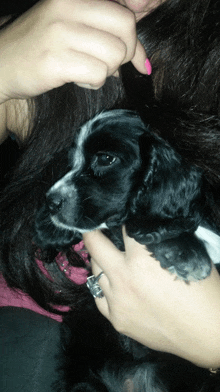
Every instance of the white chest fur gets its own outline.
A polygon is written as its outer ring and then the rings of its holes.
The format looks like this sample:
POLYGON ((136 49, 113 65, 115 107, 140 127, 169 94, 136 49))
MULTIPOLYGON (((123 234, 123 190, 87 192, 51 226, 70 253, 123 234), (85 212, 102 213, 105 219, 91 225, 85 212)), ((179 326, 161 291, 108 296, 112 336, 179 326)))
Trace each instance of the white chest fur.
POLYGON ((215 233, 212 231, 201 226, 199 226, 195 233, 197 237, 203 241, 207 251, 213 263, 216 264, 220 263, 220 236, 215 233))

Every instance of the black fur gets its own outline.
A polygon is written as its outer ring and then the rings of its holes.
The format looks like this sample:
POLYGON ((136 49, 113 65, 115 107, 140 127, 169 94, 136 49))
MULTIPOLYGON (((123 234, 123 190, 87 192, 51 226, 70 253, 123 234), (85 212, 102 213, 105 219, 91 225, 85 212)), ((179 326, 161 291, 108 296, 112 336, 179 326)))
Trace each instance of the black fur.
MULTIPOLYGON (((219 52, 220 44, 220 2, 215 0, 168 0, 137 23, 138 34, 145 48, 152 65, 152 76, 139 74, 131 64, 124 64, 121 69, 121 78, 110 77, 102 88, 98 90, 83 89, 72 83, 66 85, 42 95, 33 100, 34 111, 29 113, 34 115, 32 119, 33 128, 29 138, 25 142, 22 155, 10 177, 9 184, 0 195, 0 255, 1 271, 8 284, 26 292, 42 307, 53 310, 50 305, 65 304, 71 306, 75 303, 76 297, 67 277, 61 275, 51 251, 44 251, 43 256, 46 268, 53 268, 53 281, 46 279, 35 262, 36 249, 32 243, 35 215, 43 201, 46 192, 66 171, 66 163, 62 163, 59 154, 64 148, 69 150, 73 135, 79 127, 98 112, 114 108, 131 108, 137 110, 155 133, 159 134, 173 146, 187 162, 202 169, 210 191, 206 195, 206 204, 209 209, 207 214, 209 221, 219 226, 220 220, 219 188, 220 172, 220 122, 219 118, 220 108, 219 102, 220 70, 219 52)), ((11 14, 18 12, 10 5, 11 14)), ((23 8, 23 2, 17 2, 17 6, 23 8)), ((26 0, 31 6, 35 0, 26 0)), ((70 254, 74 257, 73 252, 69 249, 70 254)))
POLYGON ((183 159, 164 141, 150 132, 137 114, 130 111, 118 110, 104 113, 96 117, 81 128, 70 155, 71 170, 48 191, 47 200, 38 215, 36 221, 36 233, 35 242, 43 249, 50 247, 63 248, 74 240, 82 232, 105 227, 109 229, 120 227, 125 224, 128 235, 136 239, 139 243, 144 244, 160 262, 162 267, 176 273, 179 278, 186 280, 199 280, 209 276, 211 269, 211 261, 202 242, 194 234, 199 225, 203 223, 205 211, 203 182, 201 170, 184 163, 183 159))
MULTIPOLYGON (((70 153, 71 170, 48 191, 46 203, 37 215, 35 240, 41 248, 64 248, 82 232, 106 225, 105 233, 122 249, 121 225, 125 223, 128 234, 147 247, 160 262, 162 267, 176 273, 178 277, 186 281, 203 279, 208 276, 211 270, 211 261, 203 243, 194 234, 199 225, 204 224, 205 212, 203 178, 201 170, 186 164, 180 156, 163 140, 151 133, 136 113, 123 110, 119 110, 100 114, 81 128, 70 153)), ((97 310, 91 295, 86 287, 80 305, 76 306, 76 310, 68 314, 62 327, 62 334, 65 338, 63 355, 60 359, 59 379, 54 388, 57 392, 75 391, 80 392, 117 392, 121 391, 174 392, 180 391, 187 392, 214 391, 217 376, 212 379, 208 370, 200 369, 186 361, 167 354, 157 353, 126 337, 117 333, 108 321, 97 310)))
MULTIPOLYGON (((29 293, 41 307, 56 311, 49 305, 74 305, 82 292, 61 273, 54 258, 54 251, 46 250, 42 255, 47 269, 53 268, 53 281, 46 278, 35 262, 35 248, 32 243, 35 214, 43 199, 45 193, 55 181, 65 173, 66 163, 62 166, 58 153, 64 148, 69 149, 73 134, 78 127, 98 112, 104 109, 131 107, 138 111, 155 132, 161 135, 191 164, 202 168, 211 191, 207 193, 206 202, 210 209, 209 218, 219 226, 220 220, 219 188, 220 172, 220 160, 219 156, 220 144, 220 106, 219 102, 220 70, 219 52, 220 48, 220 2, 216 0, 168 0, 138 23, 138 33, 152 64, 153 71, 151 77, 139 74, 130 63, 122 66, 122 84, 119 78, 108 78, 107 83, 97 91, 82 89, 73 84, 69 84, 42 95, 34 99, 33 130, 24 147, 23 155, 11 177, 9 185, 0 196, 0 254, 1 270, 8 284, 29 293)), ((195 372, 195 384, 184 391, 213 391, 219 389, 208 382, 209 387, 195 387, 196 380, 201 378, 195 372)), ((6 14, 18 13, 8 2, 6 14)), ((172 380, 174 375, 168 368, 166 363, 167 377, 172 380)), ((72 252, 68 249, 68 258, 71 263, 72 252)), ((179 378, 184 379, 187 372, 183 371, 179 378)), ((23 2, 17 2, 17 6, 23 8, 23 2)), ((31 0, 24 3, 34 4, 31 0)), ((181 385, 175 391, 181 391, 181 385)))

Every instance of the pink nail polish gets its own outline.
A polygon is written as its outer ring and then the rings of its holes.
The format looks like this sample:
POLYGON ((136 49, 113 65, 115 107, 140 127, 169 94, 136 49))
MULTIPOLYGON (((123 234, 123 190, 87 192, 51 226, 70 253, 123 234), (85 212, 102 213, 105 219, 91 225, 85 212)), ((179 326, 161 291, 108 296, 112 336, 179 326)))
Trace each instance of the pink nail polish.
POLYGON ((147 74, 150 75, 152 71, 152 67, 150 62, 148 58, 147 58, 145 62, 145 66, 147 71, 147 74))

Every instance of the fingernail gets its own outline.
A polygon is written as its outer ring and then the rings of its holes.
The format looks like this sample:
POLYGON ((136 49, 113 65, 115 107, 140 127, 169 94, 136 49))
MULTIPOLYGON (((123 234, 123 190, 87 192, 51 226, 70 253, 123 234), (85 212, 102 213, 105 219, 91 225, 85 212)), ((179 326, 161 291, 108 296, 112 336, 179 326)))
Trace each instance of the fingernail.
POLYGON ((147 71, 147 74, 150 75, 152 71, 152 67, 150 62, 148 58, 147 58, 145 62, 145 67, 147 71))
POLYGON ((89 84, 81 83, 75 83, 76 85, 82 88, 89 89, 97 90, 101 87, 99 86, 97 87, 89 84))
POLYGON ((120 75, 118 69, 113 75, 113 76, 118 78, 120 75))

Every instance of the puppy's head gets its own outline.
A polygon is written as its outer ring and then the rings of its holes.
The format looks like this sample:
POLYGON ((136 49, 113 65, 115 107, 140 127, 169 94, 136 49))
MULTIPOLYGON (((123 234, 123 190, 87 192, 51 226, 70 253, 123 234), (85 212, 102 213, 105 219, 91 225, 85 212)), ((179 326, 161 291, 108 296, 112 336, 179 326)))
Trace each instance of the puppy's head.
POLYGON ((75 139, 74 144, 69 154, 69 158, 71 170, 48 191, 45 204, 40 211, 36 220, 36 231, 35 242, 43 248, 53 246, 60 247, 79 239, 78 234, 96 229, 110 228, 124 223, 129 226, 129 234, 139 230, 149 233, 156 232, 161 228, 160 232, 167 232, 167 228, 171 226, 173 232, 177 234, 194 226, 197 201, 200 194, 200 183, 201 175, 199 171, 184 164, 180 156, 163 140, 152 134, 135 112, 123 110, 115 110, 100 114, 85 124, 80 130, 75 139))
POLYGON ((123 222, 127 215, 127 206, 131 193, 139 181, 142 163, 140 152, 140 136, 147 130, 137 113, 123 110, 116 110, 100 114, 83 126, 76 137, 69 155, 71 170, 48 191, 45 204, 40 211, 36 220, 36 227, 37 235, 35 239, 40 246, 46 246, 64 242, 68 243, 74 239, 76 231, 81 233, 98 228, 106 228, 123 222))

